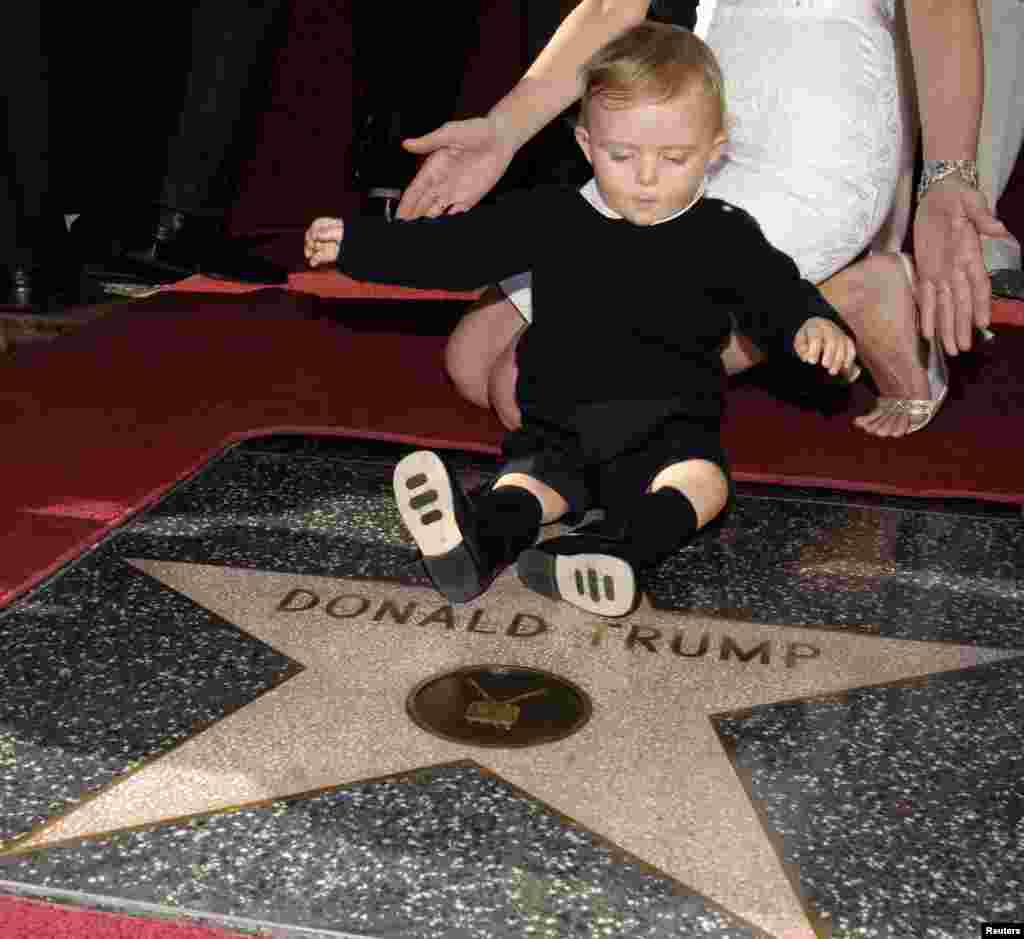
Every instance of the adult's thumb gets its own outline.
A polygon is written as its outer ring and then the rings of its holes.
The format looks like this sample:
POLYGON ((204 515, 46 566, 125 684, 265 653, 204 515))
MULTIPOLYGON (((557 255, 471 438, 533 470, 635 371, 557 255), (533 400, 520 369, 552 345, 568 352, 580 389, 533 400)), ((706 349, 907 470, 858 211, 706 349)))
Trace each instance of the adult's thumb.
POLYGON ((410 152, 423 154, 430 153, 451 143, 451 134, 448 123, 429 133, 415 138, 407 138, 402 141, 403 148, 410 152))
POLYGON ((966 213, 971 222, 979 233, 988 237, 999 238, 1012 237, 1009 231, 990 209, 986 200, 968 204, 965 207, 966 213))

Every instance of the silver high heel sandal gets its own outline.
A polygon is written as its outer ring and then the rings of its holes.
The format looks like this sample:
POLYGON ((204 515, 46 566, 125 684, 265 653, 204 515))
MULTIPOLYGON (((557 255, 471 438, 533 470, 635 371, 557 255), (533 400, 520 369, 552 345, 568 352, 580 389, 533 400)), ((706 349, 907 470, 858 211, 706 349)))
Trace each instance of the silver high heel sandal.
MULTIPOLYGON (((948 392, 948 371, 944 351, 937 336, 928 342, 929 351, 928 356, 927 373, 929 388, 929 399, 921 399, 886 397, 877 398, 877 406, 883 417, 905 414, 909 420, 908 434, 921 430, 932 420, 946 399, 948 392)), ((908 257, 901 253, 899 256, 912 289, 915 285, 914 270, 908 257)))

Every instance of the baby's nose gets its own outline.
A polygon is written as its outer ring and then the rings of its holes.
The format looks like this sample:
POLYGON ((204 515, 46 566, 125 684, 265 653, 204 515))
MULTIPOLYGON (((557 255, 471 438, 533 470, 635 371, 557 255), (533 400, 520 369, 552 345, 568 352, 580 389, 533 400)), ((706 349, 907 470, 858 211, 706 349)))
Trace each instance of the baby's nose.
POLYGON ((658 168, 657 157, 654 157, 645 155, 641 157, 638 165, 637 178, 639 183, 643 185, 653 185, 657 180, 658 168))

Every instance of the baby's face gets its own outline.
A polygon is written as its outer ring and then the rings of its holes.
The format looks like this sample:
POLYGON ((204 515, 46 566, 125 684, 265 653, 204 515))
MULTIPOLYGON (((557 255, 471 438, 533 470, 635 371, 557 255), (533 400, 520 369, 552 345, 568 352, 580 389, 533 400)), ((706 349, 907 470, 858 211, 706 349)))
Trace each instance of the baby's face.
POLYGON ((724 131, 716 128, 715 114, 702 89, 698 85, 679 98, 660 103, 641 103, 624 108, 607 108, 599 97, 589 101, 586 118, 577 128, 576 139, 593 168, 599 189, 609 207, 635 225, 651 225, 685 208, 694 198, 703 182, 708 165, 718 158, 726 139, 724 131))

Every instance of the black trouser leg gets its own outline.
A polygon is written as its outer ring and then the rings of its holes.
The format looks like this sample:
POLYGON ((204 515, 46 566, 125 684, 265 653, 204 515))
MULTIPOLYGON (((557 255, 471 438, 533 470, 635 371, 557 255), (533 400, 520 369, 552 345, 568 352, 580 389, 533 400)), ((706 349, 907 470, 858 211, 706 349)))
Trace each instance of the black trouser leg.
POLYGON ((225 237, 224 215, 236 196, 237 171, 254 122, 265 103, 271 72, 272 55, 282 41, 288 5, 282 0, 201 0, 191 11, 188 71, 176 124, 166 143, 166 165, 158 197, 159 211, 149 204, 140 238, 89 269, 100 280, 130 279, 145 283, 169 282, 197 273, 234 280, 268 284, 286 282, 288 269, 252 253, 245 244, 225 237))
POLYGON ((265 93, 269 83, 271 59, 281 38, 281 21, 277 18, 287 12, 283 0, 202 0, 193 11, 191 38, 191 66, 177 128, 168 142, 166 170, 159 201, 166 206, 189 213, 223 213, 233 199, 236 169, 233 148, 247 125, 265 104, 265 93))
POLYGON ((354 142, 351 162, 354 180, 363 193, 373 189, 401 191, 411 180, 417 169, 417 158, 402 149, 400 140, 428 133, 452 117, 470 51, 478 40, 478 3, 467 0, 446 0, 442 3, 388 3, 383 0, 361 0, 351 6, 354 53, 354 142))
POLYGON ((49 182, 49 61, 43 44, 41 2, 11 2, 0 5, 0 89, 3 99, 1 103, 7 147, 0 155, 3 180, 0 184, 0 265, 31 267, 44 261, 46 227, 44 221, 49 182))
POLYGON ((648 15, 649 19, 665 22, 684 27, 692 31, 695 26, 697 19, 697 0, 652 0, 648 15))
MULTIPOLYGON (((521 148, 514 158, 501 184, 502 191, 545 184, 582 185, 594 174, 574 139, 574 131, 578 108, 575 103, 543 128, 521 148)), ((528 63, 532 63, 550 40, 574 4, 552 0, 524 0, 521 6, 525 20, 525 40, 528 63)))

